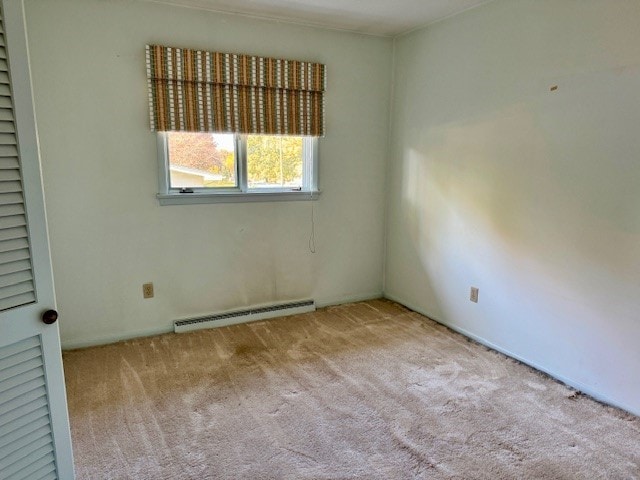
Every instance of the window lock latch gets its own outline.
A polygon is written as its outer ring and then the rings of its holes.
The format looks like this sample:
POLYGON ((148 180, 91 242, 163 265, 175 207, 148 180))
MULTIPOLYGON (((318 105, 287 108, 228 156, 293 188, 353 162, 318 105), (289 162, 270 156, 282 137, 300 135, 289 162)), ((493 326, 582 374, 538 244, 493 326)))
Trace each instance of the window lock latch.
POLYGON ((193 189, 189 188, 181 188, 179 191, 179 193, 183 194, 186 193, 194 193, 193 189))

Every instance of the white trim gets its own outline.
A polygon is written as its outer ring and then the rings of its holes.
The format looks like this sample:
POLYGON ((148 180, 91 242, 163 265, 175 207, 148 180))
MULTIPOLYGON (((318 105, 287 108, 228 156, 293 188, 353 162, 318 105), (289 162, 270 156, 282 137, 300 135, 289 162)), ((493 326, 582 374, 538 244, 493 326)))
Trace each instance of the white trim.
POLYGON ((318 139, 313 137, 303 137, 303 147, 302 151, 303 157, 303 174, 302 181, 303 179, 302 187, 304 191, 314 191, 318 190, 317 182, 318 162, 313 160, 318 159, 318 139))
POLYGON ((395 295, 385 293, 384 297, 402 305, 426 317, 491 349, 517 360, 539 371, 544 373, 566 385, 579 391, 587 395, 600 402, 626 411, 640 417, 640 410, 637 410, 630 406, 616 400, 612 399, 590 386, 559 374, 537 363, 501 347, 465 329, 450 323, 439 320, 421 308, 417 307, 395 295))
POLYGON ((299 19, 294 19, 282 16, 263 14, 254 14, 237 11, 231 11, 206 5, 189 5, 182 3, 169 0, 141 0, 147 2, 160 4, 174 7, 206 11, 228 16, 234 16, 260 20, 280 24, 287 24, 297 26, 302 26, 316 29, 333 31, 365 36, 366 37, 393 38, 396 34, 391 33, 387 34, 362 31, 355 29, 336 27, 329 26, 323 23, 317 23, 312 21, 299 19))
POLYGON ((169 333, 173 333, 173 325, 162 327, 156 327, 139 330, 125 334, 113 334, 97 336, 91 340, 67 341, 62 341, 62 350, 71 350, 91 347, 110 344, 133 339, 159 335, 169 333))
POLYGON ((246 136, 240 135, 235 135, 236 159, 237 185, 239 186, 241 193, 246 193, 248 188, 247 179, 248 178, 247 171, 247 163, 246 159, 247 155, 246 150, 246 136))
MULTIPOLYGON (((169 333, 173 333, 173 324, 167 326, 148 328, 125 334, 113 334, 98 336, 91 340, 64 341, 61 346, 64 351, 91 347, 110 344, 134 339, 160 335, 169 333)), ((316 308, 320 308, 351 303, 378 299, 383 298, 383 294, 379 292, 357 295, 349 295, 342 297, 324 299, 316 302, 316 308)))
POLYGON ((156 136, 158 168, 158 184, 159 192, 168 192, 170 184, 169 177, 170 172, 167 161, 168 157, 168 144, 165 132, 157 132, 156 136))
POLYGON ((384 298, 382 291, 370 293, 349 295, 333 298, 329 298, 322 300, 317 300, 316 303, 317 308, 321 308, 345 304, 367 301, 379 299, 384 298))
POLYGON ((261 191, 252 191, 248 192, 230 192, 230 191, 210 193, 180 193, 158 194, 157 197, 161 206, 170 205, 205 204, 210 203, 231 203, 254 202, 293 201, 313 201, 317 200, 322 192, 318 191, 309 192, 307 191, 277 191, 273 192, 261 191))
MULTIPOLYGON (((439 23, 468 11, 478 8, 486 4, 495 1, 493 0, 485 0, 477 4, 472 5, 439 18, 437 18, 421 25, 416 26, 400 32, 390 35, 394 39, 425 29, 435 24, 439 23)), ((153 0, 146 0, 149 1, 155 1, 153 0)))

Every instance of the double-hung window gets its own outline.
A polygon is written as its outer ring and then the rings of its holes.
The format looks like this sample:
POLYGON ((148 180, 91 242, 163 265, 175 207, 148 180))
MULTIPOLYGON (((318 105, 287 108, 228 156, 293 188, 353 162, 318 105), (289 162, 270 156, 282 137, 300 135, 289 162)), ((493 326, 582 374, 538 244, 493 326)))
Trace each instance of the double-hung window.
POLYGON ((147 72, 149 88, 151 130, 157 132, 159 168, 159 199, 161 204, 198 203, 267 200, 304 200, 318 198, 318 139, 324 135, 324 108, 325 68, 323 64, 157 46, 147 46, 147 72))

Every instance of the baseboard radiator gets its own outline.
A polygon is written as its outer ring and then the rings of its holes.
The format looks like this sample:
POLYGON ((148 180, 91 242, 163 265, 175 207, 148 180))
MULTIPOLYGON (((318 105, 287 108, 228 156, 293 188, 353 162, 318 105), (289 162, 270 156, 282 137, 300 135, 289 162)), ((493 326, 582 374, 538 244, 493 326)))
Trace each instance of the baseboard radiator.
POLYGON ((195 330, 220 327, 266 319, 316 311, 315 300, 301 300, 297 301, 264 306, 252 307, 241 310, 230 311, 193 318, 179 320, 174 322, 174 332, 181 333, 195 330))

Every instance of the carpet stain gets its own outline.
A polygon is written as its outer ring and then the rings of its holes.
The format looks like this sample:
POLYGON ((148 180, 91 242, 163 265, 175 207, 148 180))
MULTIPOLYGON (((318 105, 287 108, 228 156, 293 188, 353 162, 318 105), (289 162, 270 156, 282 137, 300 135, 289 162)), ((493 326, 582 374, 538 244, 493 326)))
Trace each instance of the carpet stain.
POLYGON ((230 327, 138 339, 100 347, 64 352, 65 373, 77 475, 79 479, 386 479, 640 479, 640 418, 601 404, 520 363, 477 344, 416 313, 383 299, 321 309, 312 313, 230 327))
POLYGON ((265 351, 265 348, 261 346, 251 345, 240 345, 235 348, 235 355, 243 356, 255 355, 265 351))

